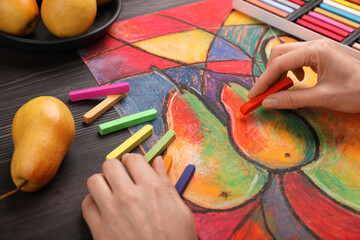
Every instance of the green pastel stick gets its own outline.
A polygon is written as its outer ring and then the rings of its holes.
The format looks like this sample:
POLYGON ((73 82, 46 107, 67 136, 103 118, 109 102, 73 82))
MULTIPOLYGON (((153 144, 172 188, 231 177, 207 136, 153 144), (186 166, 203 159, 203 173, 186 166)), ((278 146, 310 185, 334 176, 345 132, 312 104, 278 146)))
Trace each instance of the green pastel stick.
POLYGON ((148 151, 144 157, 150 163, 156 156, 161 154, 174 140, 176 136, 176 133, 172 130, 168 130, 162 138, 148 151))
POLYGON ((145 122, 156 119, 157 117, 157 113, 156 109, 152 109, 134 114, 102 124, 99 125, 99 132, 101 135, 105 135, 125 128, 139 124, 145 122))

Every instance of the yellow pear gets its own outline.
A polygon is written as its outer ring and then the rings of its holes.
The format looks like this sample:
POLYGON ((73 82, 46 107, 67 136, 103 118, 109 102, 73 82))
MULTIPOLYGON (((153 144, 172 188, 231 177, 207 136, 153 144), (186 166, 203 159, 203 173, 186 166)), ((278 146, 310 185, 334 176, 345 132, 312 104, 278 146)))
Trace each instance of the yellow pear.
POLYGON ((22 36, 28 35, 32 33, 36 27, 39 21, 39 9, 36 0, 0 0, 0 30, 7 33, 22 36))
POLYGON ((41 16, 44 23, 47 28, 51 33, 60 38, 64 38, 77 36, 83 34, 90 28, 94 21, 96 16, 97 8, 96 0, 43 0, 41 7, 41 16))
POLYGON ((67 152, 73 141, 75 133, 75 128, 73 116, 67 106, 57 98, 46 96, 42 96, 31 100, 21 107, 15 115, 12 125, 12 134, 14 145, 14 150, 11 165, 11 176, 14 183, 18 189, 0 196, 0 200, 18 191, 33 192, 38 190, 51 181, 57 172, 62 160, 67 152))
POLYGON ((109 4, 112 0, 97 0, 97 5, 100 6, 105 6, 109 4))

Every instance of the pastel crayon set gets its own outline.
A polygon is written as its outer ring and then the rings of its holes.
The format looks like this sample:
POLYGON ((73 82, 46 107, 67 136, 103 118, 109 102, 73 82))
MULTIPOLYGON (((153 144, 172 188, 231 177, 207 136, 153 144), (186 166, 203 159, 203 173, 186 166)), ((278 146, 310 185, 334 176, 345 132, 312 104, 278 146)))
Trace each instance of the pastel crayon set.
MULTIPOLYGON (((123 82, 125 83, 120 83, 73 91, 69 92, 70 101, 77 101, 106 96, 107 97, 82 117, 85 123, 90 124, 125 97, 130 90, 129 82, 123 82)), ((99 125, 99 132, 101 135, 105 135, 136 125, 157 119, 157 113, 156 109, 150 109, 145 111, 137 113, 107 122, 99 125)), ((130 152, 152 135, 154 130, 153 126, 148 124, 143 127, 106 156, 106 160, 117 158, 120 161, 123 155, 130 152)), ((176 133, 172 130, 169 129, 143 157, 151 164, 155 157, 161 155, 176 138, 176 133)), ((182 195, 193 176, 195 171, 195 166, 190 164, 184 169, 184 170, 177 182, 175 187, 180 196, 182 195)), ((163 160, 166 172, 168 173, 172 164, 173 160, 172 156, 166 155, 163 160)))
POLYGON ((311 40, 327 38, 333 40, 342 50, 360 60, 360 0, 233 0, 233 5, 234 9, 238 10, 261 21, 266 23, 303 40, 311 40))

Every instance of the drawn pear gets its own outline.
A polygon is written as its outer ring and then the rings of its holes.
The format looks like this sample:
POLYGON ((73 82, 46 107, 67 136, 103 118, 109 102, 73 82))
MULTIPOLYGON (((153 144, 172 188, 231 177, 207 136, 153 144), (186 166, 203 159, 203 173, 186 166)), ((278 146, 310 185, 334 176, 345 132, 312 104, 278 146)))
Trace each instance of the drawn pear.
POLYGON ((268 168, 277 169, 283 169, 302 165, 314 159, 317 150, 316 146, 317 137, 312 127, 307 122, 294 112, 282 110, 271 110, 260 107, 251 113, 245 116, 241 114, 240 109, 241 105, 247 101, 248 90, 236 83, 229 83, 223 85, 221 96, 221 100, 226 110, 229 115, 231 128, 231 137, 239 149, 241 151, 253 160, 268 168))

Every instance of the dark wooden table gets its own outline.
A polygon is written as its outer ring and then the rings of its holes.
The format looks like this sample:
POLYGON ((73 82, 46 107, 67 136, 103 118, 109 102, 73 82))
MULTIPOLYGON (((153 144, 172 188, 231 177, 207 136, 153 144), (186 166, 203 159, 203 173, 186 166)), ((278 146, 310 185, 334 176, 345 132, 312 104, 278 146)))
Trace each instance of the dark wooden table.
MULTIPOLYGON (((12 120, 17 110, 28 101, 38 96, 47 95, 56 97, 63 101, 70 109, 74 116, 76 127, 76 134, 73 144, 65 157, 55 178, 45 188, 33 193, 26 193, 20 192, 0 202, 0 239, 91 239, 91 234, 81 214, 81 201, 87 193, 86 182, 87 178, 93 174, 101 171, 101 166, 107 154, 130 136, 127 130, 122 131, 118 134, 112 134, 102 138, 97 132, 98 124, 114 119, 118 116, 114 109, 108 110, 95 124, 87 125, 82 122, 82 115, 98 103, 95 101, 83 101, 71 103, 68 96, 68 91, 98 86, 96 82, 88 69, 75 50, 67 52, 55 53, 40 53, 15 48, 6 44, 0 40, 0 194, 7 192, 15 188, 10 175, 10 165, 13 149, 11 130, 12 120)), ((119 19, 121 20, 194 2, 200 0, 123 0, 123 7, 119 19)), ((135 152, 141 152, 137 148, 135 152)))

